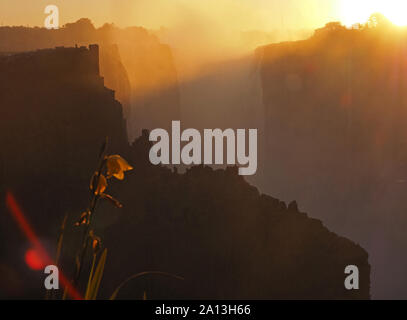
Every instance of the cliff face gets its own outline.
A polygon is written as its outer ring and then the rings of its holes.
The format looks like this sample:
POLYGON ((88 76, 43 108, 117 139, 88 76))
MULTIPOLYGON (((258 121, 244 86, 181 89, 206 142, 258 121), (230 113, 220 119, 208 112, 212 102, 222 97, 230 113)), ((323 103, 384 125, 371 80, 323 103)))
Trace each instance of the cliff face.
MULTIPOLYGON (((293 202, 288 207, 281 201, 259 193, 231 168, 217 171, 205 167, 196 167, 181 175, 167 168, 152 166, 148 159, 150 144, 147 131, 129 147, 127 142, 120 104, 114 100, 114 93, 105 87, 97 69, 97 47, 85 48, 62 48, 1 57, 0 103, 2 111, 0 139, 2 171, 1 192, 13 191, 32 226, 46 247, 53 251, 60 223, 65 213, 69 214, 65 238, 63 266, 65 273, 70 274, 74 255, 81 239, 81 230, 71 227, 87 204, 89 179, 95 167, 100 143, 107 134, 110 138, 109 152, 122 154, 136 168, 127 175, 124 183, 109 186, 111 191, 124 205, 123 209, 114 209, 106 203, 101 203, 94 228, 110 252, 102 286, 102 295, 105 299, 122 280, 133 273, 148 270, 160 270, 184 276, 186 280, 179 282, 169 279, 149 278, 128 285, 120 294, 122 298, 138 298, 146 289, 150 298, 301 298, 352 299, 369 298, 370 280, 370 268, 366 251, 351 241, 329 232, 320 221, 308 218, 293 202), (358 265, 360 272, 360 290, 347 291, 344 287, 345 267, 351 264, 358 265)), ((1 255, 0 294, 4 297, 42 297, 43 293, 38 284, 43 282, 43 273, 29 272, 21 259, 29 245, 2 203, 0 218, 0 247, 1 255)))
POLYGON ((122 44, 121 48, 123 62, 127 67, 129 71, 129 77, 133 87, 132 96, 133 107, 129 116, 128 121, 130 127, 129 131, 129 141, 133 141, 135 137, 139 136, 144 128, 152 129, 159 128, 170 130, 172 120, 179 120, 181 116, 180 107, 180 99, 177 75, 170 47, 154 41, 146 43, 139 42, 136 40, 122 44))
POLYGON ((407 112, 405 42, 407 37, 404 32, 382 29, 348 30, 336 24, 331 24, 317 32, 309 40, 269 45, 258 49, 258 55, 262 57, 262 82, 266 124, 266 147, 269 166, 264 175, 269 181, 266 189, 285 199, 296 199, 334 230, 358 240, 368 249, 375 267, 374 280, 378 296, 388 298, 406 294, 406 290, 400 286, 400 277, 389 282, 388 275, 389 269, 401 275, 402 271, 399 252, 406 251, 406 238, 402 227, 407 223, 403 213, 407 208, 404 200, 407 156, 405 125, 407 112))
MULTIPOLYGON (((105 87, 99 73, 99 55, 97 45, 89 48, 62 48, 43 50, 12 55, 0 56, 0 67, 2 71, 0 78, 0 102, 2 113, 0 130, 1 170, 0 175, 2 179, 1 188, 3 198, 6 189, 22 194, 25 200, 34 199, 41 193, 45 198, 38 197, 39 204, 38 211, 33 212, 33 224, 39 231, 48 233, 42 210, 46 207, 72 206, 72 199, 79 194, 75 189, 86 189, 84 182, 89 179, 89 174, 95 166, 94 158, 104 137, 109 136, 113 150, 126 148, 126 128, 120 103, 115 100, 113 91, 105 87), (44 189, 36 194, 35 188, 44 189)), ((55 222, 60 218, 51 212, 48 218, 50 223, 55 222)), ((8 242, 6 237, 2 242, 6 248, 8 242)))
POLYGON ((104 78, 105 86, 114 90, 116 99, 121 103, 123 107, 123 111, 125 119, 129 119, 131 113, 132 99, 132 92, 130 80, 127 71, 122 62, 118 46, 115 44, 110 45, 105 45, 101 47, 100 54, 100 73, 104 78))
POLYGON ((299 210, 295 202, 288 204, 261 193, 237 174, 237 169, 215 170, 204 166, 195 167, 181 175, 166 168, 152 166, 148 161, 149 146, 148 133, 144 133, 132 146, 128 156, 137 169, 117 191, 125 205, 120 217, 109 229, 105 229, 104 238, 112 253, 111 258, 114 262, 106 268, 111 285, 135 270, 165 270, 185 277, 184 281, 151 278, 146 281, 131 284, 120 293, 124 299, 136 294, 140 295, 147 286, 150 298, 167 298, 169 294, 174 298, 268 299, 368 299, 370 290, 370 268, 366 251, 354 243, 331 232, 318 220, 312 219, 299 210), (347 291, 344 287, 344 266, 355 263, 360 269, 361 290, 347 291), (116 232, 120 227, 120 235, 116 232))
POLYGON ((117 99, 122 103, 127 122, 129 140, 133 141, 141 132, 141 128, 169 128, 172 120, 180 120, 178 80, 170 47, 160 43, 156 37, 148 33, 146 29, 139 27, 120 29, 112 25, 106 24, 100 28, 96 29, 88 19, 81 19, 74 23, 69 23, 57 30, 49 30, 42 28, 8 27, 0 27, 0 52, 16 52, 63 46, 87 45, 89 43, 98 43, 100 47, 101 74, 105 79, 105 84, 116 92, 117 99))

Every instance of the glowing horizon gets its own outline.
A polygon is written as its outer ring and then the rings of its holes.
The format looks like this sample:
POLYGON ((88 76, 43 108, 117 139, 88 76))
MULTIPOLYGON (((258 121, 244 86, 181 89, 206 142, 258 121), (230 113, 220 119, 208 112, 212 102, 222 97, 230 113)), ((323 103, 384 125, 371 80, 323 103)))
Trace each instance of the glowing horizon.
MULTIPOLYGON (((208 0, 202 1, 174 0, 54 0, 51 2, 58 6, 60 26, 77 21, 81 18, 89 18, 95 26, 99 27, 106 23, 114 23, 117 27, 140 26, 158 33, 160 40, 171 45, 173 49, 188 53, 188 57, 181 57, 184 64, 191 58, 196 65, 196 57, 215 57, 247 52, 258 46, 273 42, 288 41, 303 39, 312 34, 313 30, 323 27, 328 22, 338 21, 349 27, 356 23, 365 23, 372 13, 380 12, 394 24, 400 26, 407 25, 407 18, 404 18, 404 13, 407 8, 407 1, 403 0, 283 0, 208 0), (250 34, 244 38, 242 31, 259 31, 259 34, 250 34), (165 32, 157 31, 165 27, 165 32)), ((0 25, 43 26, 46 15, 44 11, 50 0, 19 0, 1 0, 0 10, 3 14, 0 18, 0 25)))
POLYGON ((366 23, 371 15, 375 13, 379 13, 383 15, 395 25, 400 26, 407 26, 407 1, 403 0, 389 0, 385 1, 381 0, 371 0, 367 1, 359 0, 342 0, 340 4, 340 20, 344 25, 349 26, 356 23, 366 23))
MULTIPOLYGON (((148 29, 158 29, 162 27, 173 27, 188 23, 197 24, 202 23, 210 28, 215 27, 243 30, 256 30, 269 31, 275 29, 313 29, 318 28, 331 21, 339 21, 347 26, 357 23, 365 23, 371 14, 378 12, 384 15, 394 24, 400 26, 407 26, 407 18, 405 14, 407 7, 407 2, 403 0, 287 0, 210 0, 193 2, 185 0, 138 0, 88 0, 84 1, 76 0, 55 0, 51 2, 60 8, 62 25, 85 17, 91 19, 96 26, 100 26, 106 23, 113 23, 121 27, 134 26, 142 26, 148 29)), ((47 0, 27 1, 1 0, 0 10, 3 14, 0 18, 0 25, 42 26, 44 18, 44 7, 51 3, 47 0), (20 2, 24 1, 24 7, 20 2)))
POLYGON ((0 10, 3 14, 0 18, 0 25, 42 27, 45 16, 44 8, 51 3, 57 5, 60 10, 60 19, 61 25, 76 21, 81 18, 90 18, 97 28, 106 23, 113 23, 120 27, 135 26, 142 26, 148 29, 158 29, 162 27, 175 27, 186 24, 200 24, 210 28, 216 27, 242 31, 251 30, 270 31, 276 29, 313 29, 323 26, 325 23, 339 19, 338 0, 207 0, 203 1, 173 0, 72 0, 68 1, 64 0, 38 0, 34 1, 28 0, 2 0, 0 4, 0 10), (24 2, 23 7, 20 2, 24 2))

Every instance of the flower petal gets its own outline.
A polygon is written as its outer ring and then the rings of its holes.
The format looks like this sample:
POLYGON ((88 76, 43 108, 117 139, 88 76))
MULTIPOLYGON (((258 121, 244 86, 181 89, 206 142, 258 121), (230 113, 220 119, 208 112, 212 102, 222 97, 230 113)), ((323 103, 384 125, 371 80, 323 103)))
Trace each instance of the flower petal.
POLYGON ((133 169, 133 167, 128 164, 128 162, 119 155, 111 155, 107 157, 107 177, 109 178, 112 176, 120 180, 124 180, 124 171, 128 171, 133 169))
POLYGON ((119 172, 114 174, 113 176, 120 180, 123 180, 124 178, 124 172, 122 171, 119 172))
POLYGON ((99 181, 96 189, 95 192, 96 195, 102 193, 106 190, 107 185, 107 181, 105 176, 102 174, 100 174, 99 181))

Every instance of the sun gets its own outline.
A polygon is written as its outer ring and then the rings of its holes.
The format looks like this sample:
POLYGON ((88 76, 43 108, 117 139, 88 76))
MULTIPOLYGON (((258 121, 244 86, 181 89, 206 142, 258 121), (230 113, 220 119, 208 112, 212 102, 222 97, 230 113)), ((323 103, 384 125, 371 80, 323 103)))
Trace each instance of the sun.
POLYGON ((381 13, 394 24, 398 26, 407 26, 407 0, 340 0, 341 22, 347 26, 357 23, 365 23, 373 13, 381 13))

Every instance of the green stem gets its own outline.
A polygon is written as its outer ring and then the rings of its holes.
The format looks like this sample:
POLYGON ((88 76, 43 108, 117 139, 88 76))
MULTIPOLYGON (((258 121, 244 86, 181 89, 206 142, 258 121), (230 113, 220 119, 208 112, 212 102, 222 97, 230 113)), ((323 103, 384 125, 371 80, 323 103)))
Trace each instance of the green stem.
MULTIPOLYGON (((81 272, 83 268, 83 264, 89 241, 88 242, 89 233, 91 226, 92 219, 94 215, 98 201, 100 197, 92 189, 93 194, 91 199, 89 213, 89 219, 83 234, 82 242, 82 246, 80 254, 79 263, 74 279, 73 284, 75 288, 79 283, 81 272)), ((102 155, 97 173, 96 180, 97 181, 96 190, 100 180, 101 173, 105 166, 106 162, 102 155)))

